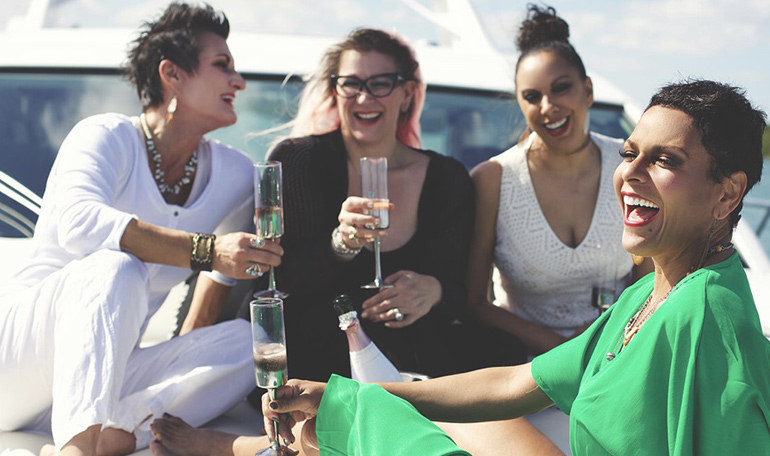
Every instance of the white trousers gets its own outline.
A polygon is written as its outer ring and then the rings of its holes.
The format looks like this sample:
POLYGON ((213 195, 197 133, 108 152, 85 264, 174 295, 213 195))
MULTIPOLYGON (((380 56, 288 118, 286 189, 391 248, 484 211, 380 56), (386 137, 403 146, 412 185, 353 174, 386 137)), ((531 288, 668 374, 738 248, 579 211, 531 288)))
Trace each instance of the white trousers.
POLYGON ((137 437, 137 449, 147 447, 151 439, 149 424, 164 413, 180 416, 194 426, 199 426, 225 412, 248 394, 255 385, 249 323, 241 319, 201 329, 149 348, 137 348, 140 331, 147 316, 148 276, 145 264, 128 253, 101 251, 69 265, 30 288, 0 296, 0 430, 50 431, 57 449, 91 426, 99 424, 131 432, 137 437))

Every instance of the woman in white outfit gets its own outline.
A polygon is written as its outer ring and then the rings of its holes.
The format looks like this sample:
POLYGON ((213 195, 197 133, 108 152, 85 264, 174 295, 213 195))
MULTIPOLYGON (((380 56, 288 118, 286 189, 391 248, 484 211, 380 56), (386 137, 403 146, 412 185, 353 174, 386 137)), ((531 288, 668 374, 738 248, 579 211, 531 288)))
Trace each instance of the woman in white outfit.
POLYGON ((158 308, 171 288, 194 270, 215 270, 234 278, 249 278, 280 262, 281 247, 238 230, 249 226, 243 215, 253 203, 252 162, 239 152, 202 135, 237 121, 232 99, 246 84, 236 71, 226 40, 230 29, 227 19, 210 8, 173 3, 157 21, 149 24, 133 45, 125 70, 140 95, 144 112, 138 118, 106 113, 82 120, 64 140, 49 177, 34 238, 33 256, 0 291, 0 430, 51 430, 55 446, 42 451, 64 455, 125 455, 150 444, 149 422, 168 412, 200 425, 230 408, 250 391, 254 384, 249 324, 242 320, 208 328, 141 350, 137 344, 149 318, 158 308))
MULTIPOLYGON (((554 9, 530 5, 527 18, 521 25, 517 41, 521 53, 516 68, 516 96, 529 130, 519 144, 475 168, 471 173, 476 189, 476 221, 468 275, 469 305, 475 316, 483 322, 517 336, 525 345, 530 356, 545 352, 581 332, 600 314, 592 302, 594 290, 622 288, 635 267, 631 257, 621 246, 622 216, 613 192, 612 175, 621 160, 622 141, 589 132, 589 109, 593 102, 593 87, 581 59, 568 40, 568 24, 556 15, 554 9), (494 301, 489 300, 490 275, 492 279, 494 301)), ((633 271, 651 270, 647 263, 633 271)))

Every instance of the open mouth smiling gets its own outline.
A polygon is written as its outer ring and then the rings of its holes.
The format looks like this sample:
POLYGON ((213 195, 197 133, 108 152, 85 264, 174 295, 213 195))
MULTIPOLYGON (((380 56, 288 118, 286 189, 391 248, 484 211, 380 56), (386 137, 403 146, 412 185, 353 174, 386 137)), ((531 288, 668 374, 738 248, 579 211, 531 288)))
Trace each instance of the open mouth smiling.
POLYGON ((569 116, 562 118, 561 120, 549 123, 544 123, 543 125, 546 130, 549 134, 554 136, 558 136, 564 133, 568 126, 569 120, 569 116))
POLYGON ((637 195, 632 195, 624 194, 623 198, 625 213, 624 221, 626 225, 633 226, 643 226, 655 219, 659 212, 659 207, 654 203, 637 195))
POLYGON ((354 113, 355 117, 360 120, 369 122, 377 120, 382 114, 381 112, 367 113, 360 112, 358 113, 354 113))

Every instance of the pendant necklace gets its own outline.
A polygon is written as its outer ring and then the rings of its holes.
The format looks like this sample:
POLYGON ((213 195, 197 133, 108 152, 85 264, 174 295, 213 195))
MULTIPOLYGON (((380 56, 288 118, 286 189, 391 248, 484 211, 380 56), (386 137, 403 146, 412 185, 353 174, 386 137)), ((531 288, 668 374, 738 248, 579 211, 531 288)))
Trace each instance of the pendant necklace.
POLYGON ((614 350, 607 353, 606 358, 609 361, 613 360, 619 352, 625 348, 631 340, 638 332, 641 327, 667 298, 671 291, 670 289, 652 305, 652 292, 650 295, 626 325, 616 345, 614 350))
POLYGON ((173 186, 169 186, 165 181, 164 172, 161 167, 162 158, 156 147, 144 113, 140 115, 141 126, 145 137, 146 146, 151 155, 153 164, 153 175, 159 190, 162 193, 179 194, 182 187, 192 182, 192 175, 196 168, 197 160, 197 148, 193 153, 184 168, 184 174, 180 180, 173 186))
MULTIPOLYGON (((607 361, 612 361, 620 351, 624 349, 635 335, 637 334, 641 327, 667 298, 673 288, 668 291, 652 305, 652 293, 648 297, 637 312, 629 321, 626 325, 613 351, 607 352, 606 357, 607 361)), ((717 253, 734 248, 732 243, 714 245, 708 250, 706 258, 710 257, 717 253)), ((688 271, 687 275, 691 274, 688 271)))

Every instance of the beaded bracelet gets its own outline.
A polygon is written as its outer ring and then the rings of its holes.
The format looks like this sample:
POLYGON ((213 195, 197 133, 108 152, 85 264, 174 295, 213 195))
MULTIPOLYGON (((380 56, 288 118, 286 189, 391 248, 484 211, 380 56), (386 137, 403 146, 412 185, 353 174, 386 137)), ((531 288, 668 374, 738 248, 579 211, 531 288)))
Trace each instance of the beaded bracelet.
POLYGON ((212 269, 214 242, 216 238, 215 234, 195 233, 192 238, 192 248, 190 260, 191 269, 195 271, 211 271, 212 269))
POLYGON ((361 251, 362 247, 355 249, 351 248, 343 241, 341 233, 338 227, 333 230, 331 240, 331 244, 333 252, 340 258, 348 260, 353 258, 358 255, 361 251))

